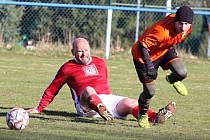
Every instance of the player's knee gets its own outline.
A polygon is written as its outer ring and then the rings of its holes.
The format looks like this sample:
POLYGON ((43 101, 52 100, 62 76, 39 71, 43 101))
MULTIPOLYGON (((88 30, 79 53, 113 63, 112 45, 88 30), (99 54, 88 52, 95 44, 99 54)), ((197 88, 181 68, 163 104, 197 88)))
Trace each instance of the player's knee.
POLYGON ((94 88, 90 86, 88 86, 84 88, 83 91, 91 94, 91 93, 95 93, 96 92, 94 88))
POLYGON ((90 95, 95 94, 96 94, 96 92, 94 88, 90 86, 86 86, 88 87, 85 87, 82 91, 80 95, 81 98, 88 98, 90 95))
POLYGON ((138 100, 136 99, 125 98, 123 99, 118 103, 122 105, 120 106, 124 106, 126 108, 133 108, 133 107, 138 105, 138 100))
POLYGON ((181 81, 187 77, 187 71, 184 69, 182 70, 177 73, 177 77, 179 81, 181 81))

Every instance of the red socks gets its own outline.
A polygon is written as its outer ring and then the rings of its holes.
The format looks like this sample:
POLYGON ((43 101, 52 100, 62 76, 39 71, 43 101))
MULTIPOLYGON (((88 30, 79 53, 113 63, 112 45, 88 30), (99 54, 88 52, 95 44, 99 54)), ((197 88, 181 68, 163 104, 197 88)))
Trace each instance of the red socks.
POLYGON ((97 105, 100 103, 102 103, 100 99, 96 94, 93 94, 89 96, 88 99, 88 106, 92 109, 96 111, 98 111, 97 105))
MULTIPOLYGON (((150 107, 147 111, 149 121, 152 122, 153 122, 156 116, 156 112, 154 112, 150 107)), ((133 108, 132 110, 132 114, 137 120, 138 117, 139 107, 137 106, 133 108)))

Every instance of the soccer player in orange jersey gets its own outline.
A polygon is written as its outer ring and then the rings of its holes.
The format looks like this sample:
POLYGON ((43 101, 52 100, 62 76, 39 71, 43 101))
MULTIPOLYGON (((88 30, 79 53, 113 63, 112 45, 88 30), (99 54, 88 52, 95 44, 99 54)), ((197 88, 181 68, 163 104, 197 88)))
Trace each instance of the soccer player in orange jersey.
MULTIPOLYGON (((106 65, 103 59, 95 56, 91 56, 90 51, 90 47, 88 42, 85 38, 76 38, 73 42, 73 46, 72 53, 74 58, 64 63, 59 69, 55 77, 50 84, 46 89, 43 94, 41 98, 37 107, 28 110, 29 113, 38 113, 43 111, 53 100, 60 90, 64 84, 67 84, 71 91, 75 105, 76 110, 78 115, 82 116, 93 117, 100 117, 106 120, 111 120, 114 118, 119 118, 124 119, 127 115, 132 114, 137 119, 139 109, 138 106, 138 100, 122 96, 113 95, 110 90, 108 80, 108 74, 106 65)), ((165 107, 161 109, 156 114, 150 107, 147 111, 149 117, 149 121, 155 123, 162 123, 166 121, 171 115, 171 107, 175 110, 175 103, 171 102, 165 107)))
POLYGON ((188 35, 192 32, 193 12, 191 8, 187 6, 182 6, 177 10, 175 14, 171 14, 146 29, 142 35, 139 38, 132 48, 133 60, 138 77, 140 81, 143 85, 143 92, 140 94, 138 102, 139 104, 139 111, 138 122, 140 127, 146 128, 150 127, 148 120, 147 112, 151 98, 155 95, 155 81, 157 77, 157 72, 160 65, 164 70, 171 69, 171 74, 167 75, 166 79, 176 90, 180 94, 184 96, 188 94, 187 89, 181 81, 186 78, 187 74, 186 68, 178 57, 176 53, 174 48, 177 44, 182 42, 185 38, 188 35))

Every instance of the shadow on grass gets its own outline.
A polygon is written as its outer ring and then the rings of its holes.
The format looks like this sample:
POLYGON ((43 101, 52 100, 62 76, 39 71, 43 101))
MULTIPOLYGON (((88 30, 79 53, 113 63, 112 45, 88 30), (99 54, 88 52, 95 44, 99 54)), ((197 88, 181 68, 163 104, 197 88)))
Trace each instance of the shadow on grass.
MULTIPOLYGON (((72 113, 64 111, 45 110, 43 112, 36 114, 30 114, 30 118, 34 118, 42 120, 59 121, 70 121, 74 122, 91 123, 99 123, 101 119, 96 119, 84 117, 78 116, 76 113, 72 113), (56 117, 57 116, 59 117, 56 117)), ((7 111, 11 109, 15 107, 0 107, 0 109, 5 110, 7 110, 3 112, 0 112, 0 117, 3 117, 7 115, 7 111)), ((24 108, 26 110, 30 108, 24 108)))
MULTIPOLYGON (((123 121, 119 119, 115 119, 112 121, 105 121, 101 118, 92 118, 79 116, 75 113, 72 113, 64 111, 45 110, 44 110, 43 112, 36 114, 30 114, 30 118, 40 119, 40 120, 55 121, 69 121, 73 122, 90 123, 102 125, 106 124, 107 125, 116 125, 116 122, 119 125, 129 125, 125 122, 131 121, 132 122, 137 120, 131 119, 127 119, 123 120, 123 121)), ((0 107, 0 109, 5 110, 4 112, 0 112, 0 117, 5 117, 7 113, 7 111, 13 108, 14 107, 0 107)), ((24 108, 26 110, 30 108, 24 108)))
POLYGON ((74 117, 79 116, 75 113, 71 113, 64 111, 56 111, 48 110, 44 110, 42 113, 42 114, 54 116, 59 116, 70 117, 74 117))
MULTIPOLYGON (((65 116, 74 117, 79 116, 75 113, 71 113, 63 111, 56 111, 48 110, 45 110, 39 114, 43 114, 53 116, 62 116, 67 117, 65 116)), ((7 110, 7 111, 15 107, 0 107, 0 109, 7 110)), ((4 116, 8 113, 6 112, 2 112, 1 111, 0 116, 4 116)), ((29 108, 23 108, 26 110, 31 109, 29 108)))

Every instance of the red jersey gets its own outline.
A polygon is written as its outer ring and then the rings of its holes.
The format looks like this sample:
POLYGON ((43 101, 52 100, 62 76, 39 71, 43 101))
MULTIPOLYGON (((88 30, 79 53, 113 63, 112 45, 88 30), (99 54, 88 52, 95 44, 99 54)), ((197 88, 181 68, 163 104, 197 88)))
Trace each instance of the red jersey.
POLYGON ((142 64, 143 62, 141 55, 138 50, 138 45, 139 43, 144 47, 148 49, 151 61, 155 61, 156 60, 162 56, 170 49, 179 43, 183 41, 186 36, 191 32, 192 32, 192 27, 188 30, 186 34, 178 34, 176 33, 174 25, 175 21, 175 14, 171 14, 166 17, 153 25, 145 30, 145 31, 134 45, 132 49, 132 54, 135 60, 140 61, 142 64))
POLYGON ((42 111, 46 106, 52 102, 54 98, 65 83, 66 84, 70 87, 69 88, 74 90, 79 98, 81 92, 85 87, 90 86, 94 88, 96 90, 97 94, 111 94, 111 92, 108 83, 108 77, 107 68, 104 60, 100 58, 92 56, 92 60, 89 64, 85 65, 77 63, 75 60, 70 60, 62 65, 58 71, 55 77, 51 83, 44 92, 44 93, 41 99, 37 108, 38 111, 42 111))

